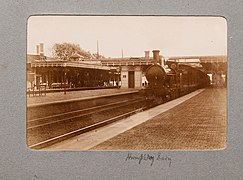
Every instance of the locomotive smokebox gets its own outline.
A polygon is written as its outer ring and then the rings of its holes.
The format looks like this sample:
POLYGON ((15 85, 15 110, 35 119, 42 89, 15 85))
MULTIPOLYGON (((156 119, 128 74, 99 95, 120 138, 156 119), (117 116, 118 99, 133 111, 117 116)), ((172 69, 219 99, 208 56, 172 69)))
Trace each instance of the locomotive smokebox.
POLYGON ((152 53, 153 51, 153 60, 154 64, 160 63, 159 62, 159 58, 160 60, 159 53, 161 51, 157 50, 153 50, 152 53))
POLYGON ((149 85, 154 86, 161 84, 163 84, 165 80, 166 76, 166 73, 164 69, 160 65, 156 64, 157 65, 151 65, 151 66, 147 68, 145 75, 147 80, 148 80, 149 84, 149 85))

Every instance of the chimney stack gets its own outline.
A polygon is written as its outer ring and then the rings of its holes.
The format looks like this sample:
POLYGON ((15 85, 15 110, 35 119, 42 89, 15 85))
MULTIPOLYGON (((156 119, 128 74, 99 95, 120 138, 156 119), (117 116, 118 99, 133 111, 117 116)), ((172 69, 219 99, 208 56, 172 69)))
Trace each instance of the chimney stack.
POLYGON ((40 43, 39 48, 39 52, 41 56, 44 56, 44 44, 42 43, 40 43))
POLYGON ((153 58, 154 64, 160 63, 159 62, 159 58, 160 60, 159 53, 161 51, 157 50, 153 50, 152 53, 153 51, 153 58))
POLYGON ((149 56, 150 52, 151 51, 145 51, 145 59, 149 59, 150 58, 150 54, 149 56))
POLYGON ((39 45, 36 45, 36 49, 37 55, 40 55, 40 49, 39 45))

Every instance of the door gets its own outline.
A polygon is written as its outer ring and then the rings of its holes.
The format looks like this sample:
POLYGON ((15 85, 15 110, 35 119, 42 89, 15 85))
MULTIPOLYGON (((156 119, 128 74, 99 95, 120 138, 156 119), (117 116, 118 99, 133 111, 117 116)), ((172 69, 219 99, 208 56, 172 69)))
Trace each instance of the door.
POLYGON ((134 83, 135 85, 134 78, 134 71, 129 71, 128 74, 128 88, 134 88, 134 83))

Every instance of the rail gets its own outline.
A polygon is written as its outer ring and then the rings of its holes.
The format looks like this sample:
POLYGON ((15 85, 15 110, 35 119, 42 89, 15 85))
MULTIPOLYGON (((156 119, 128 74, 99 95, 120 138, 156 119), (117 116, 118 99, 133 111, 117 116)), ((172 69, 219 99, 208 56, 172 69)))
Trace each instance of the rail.
POLYGON ((111 102, 111 103, 93 107, 83 109, 70 112, 61 113, 54 115, 41 118, 31 119, 33 120, 27 120, 27 135, 28 143, 30 148, 38 149, 52 144, 63 140, 70 137, 87 131, 93 128, 98 127, 105 125, 109 122, 110 123, 125 117, 141 110, 145 107, 144 98, 135 98, 133 99, 125 100, 117 102, 111 102))

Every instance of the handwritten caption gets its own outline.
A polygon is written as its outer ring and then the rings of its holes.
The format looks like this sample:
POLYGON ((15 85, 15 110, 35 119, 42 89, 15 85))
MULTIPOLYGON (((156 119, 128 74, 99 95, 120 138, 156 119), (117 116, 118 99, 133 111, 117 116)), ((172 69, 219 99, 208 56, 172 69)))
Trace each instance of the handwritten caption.
POLYGON ((172 164, 172 158, 168 156, 163 156, 159 151, 156 155, 147 153, 141 153, 137 154, 129 152, 128 151, 127 157, 126 155, 125 161, 137 161, 138 164, 147 163, 149 163, 151 167, 152 166, 153 166, 155 162, 166 163, 163 165, 167 165, 170 168, 172 164))

